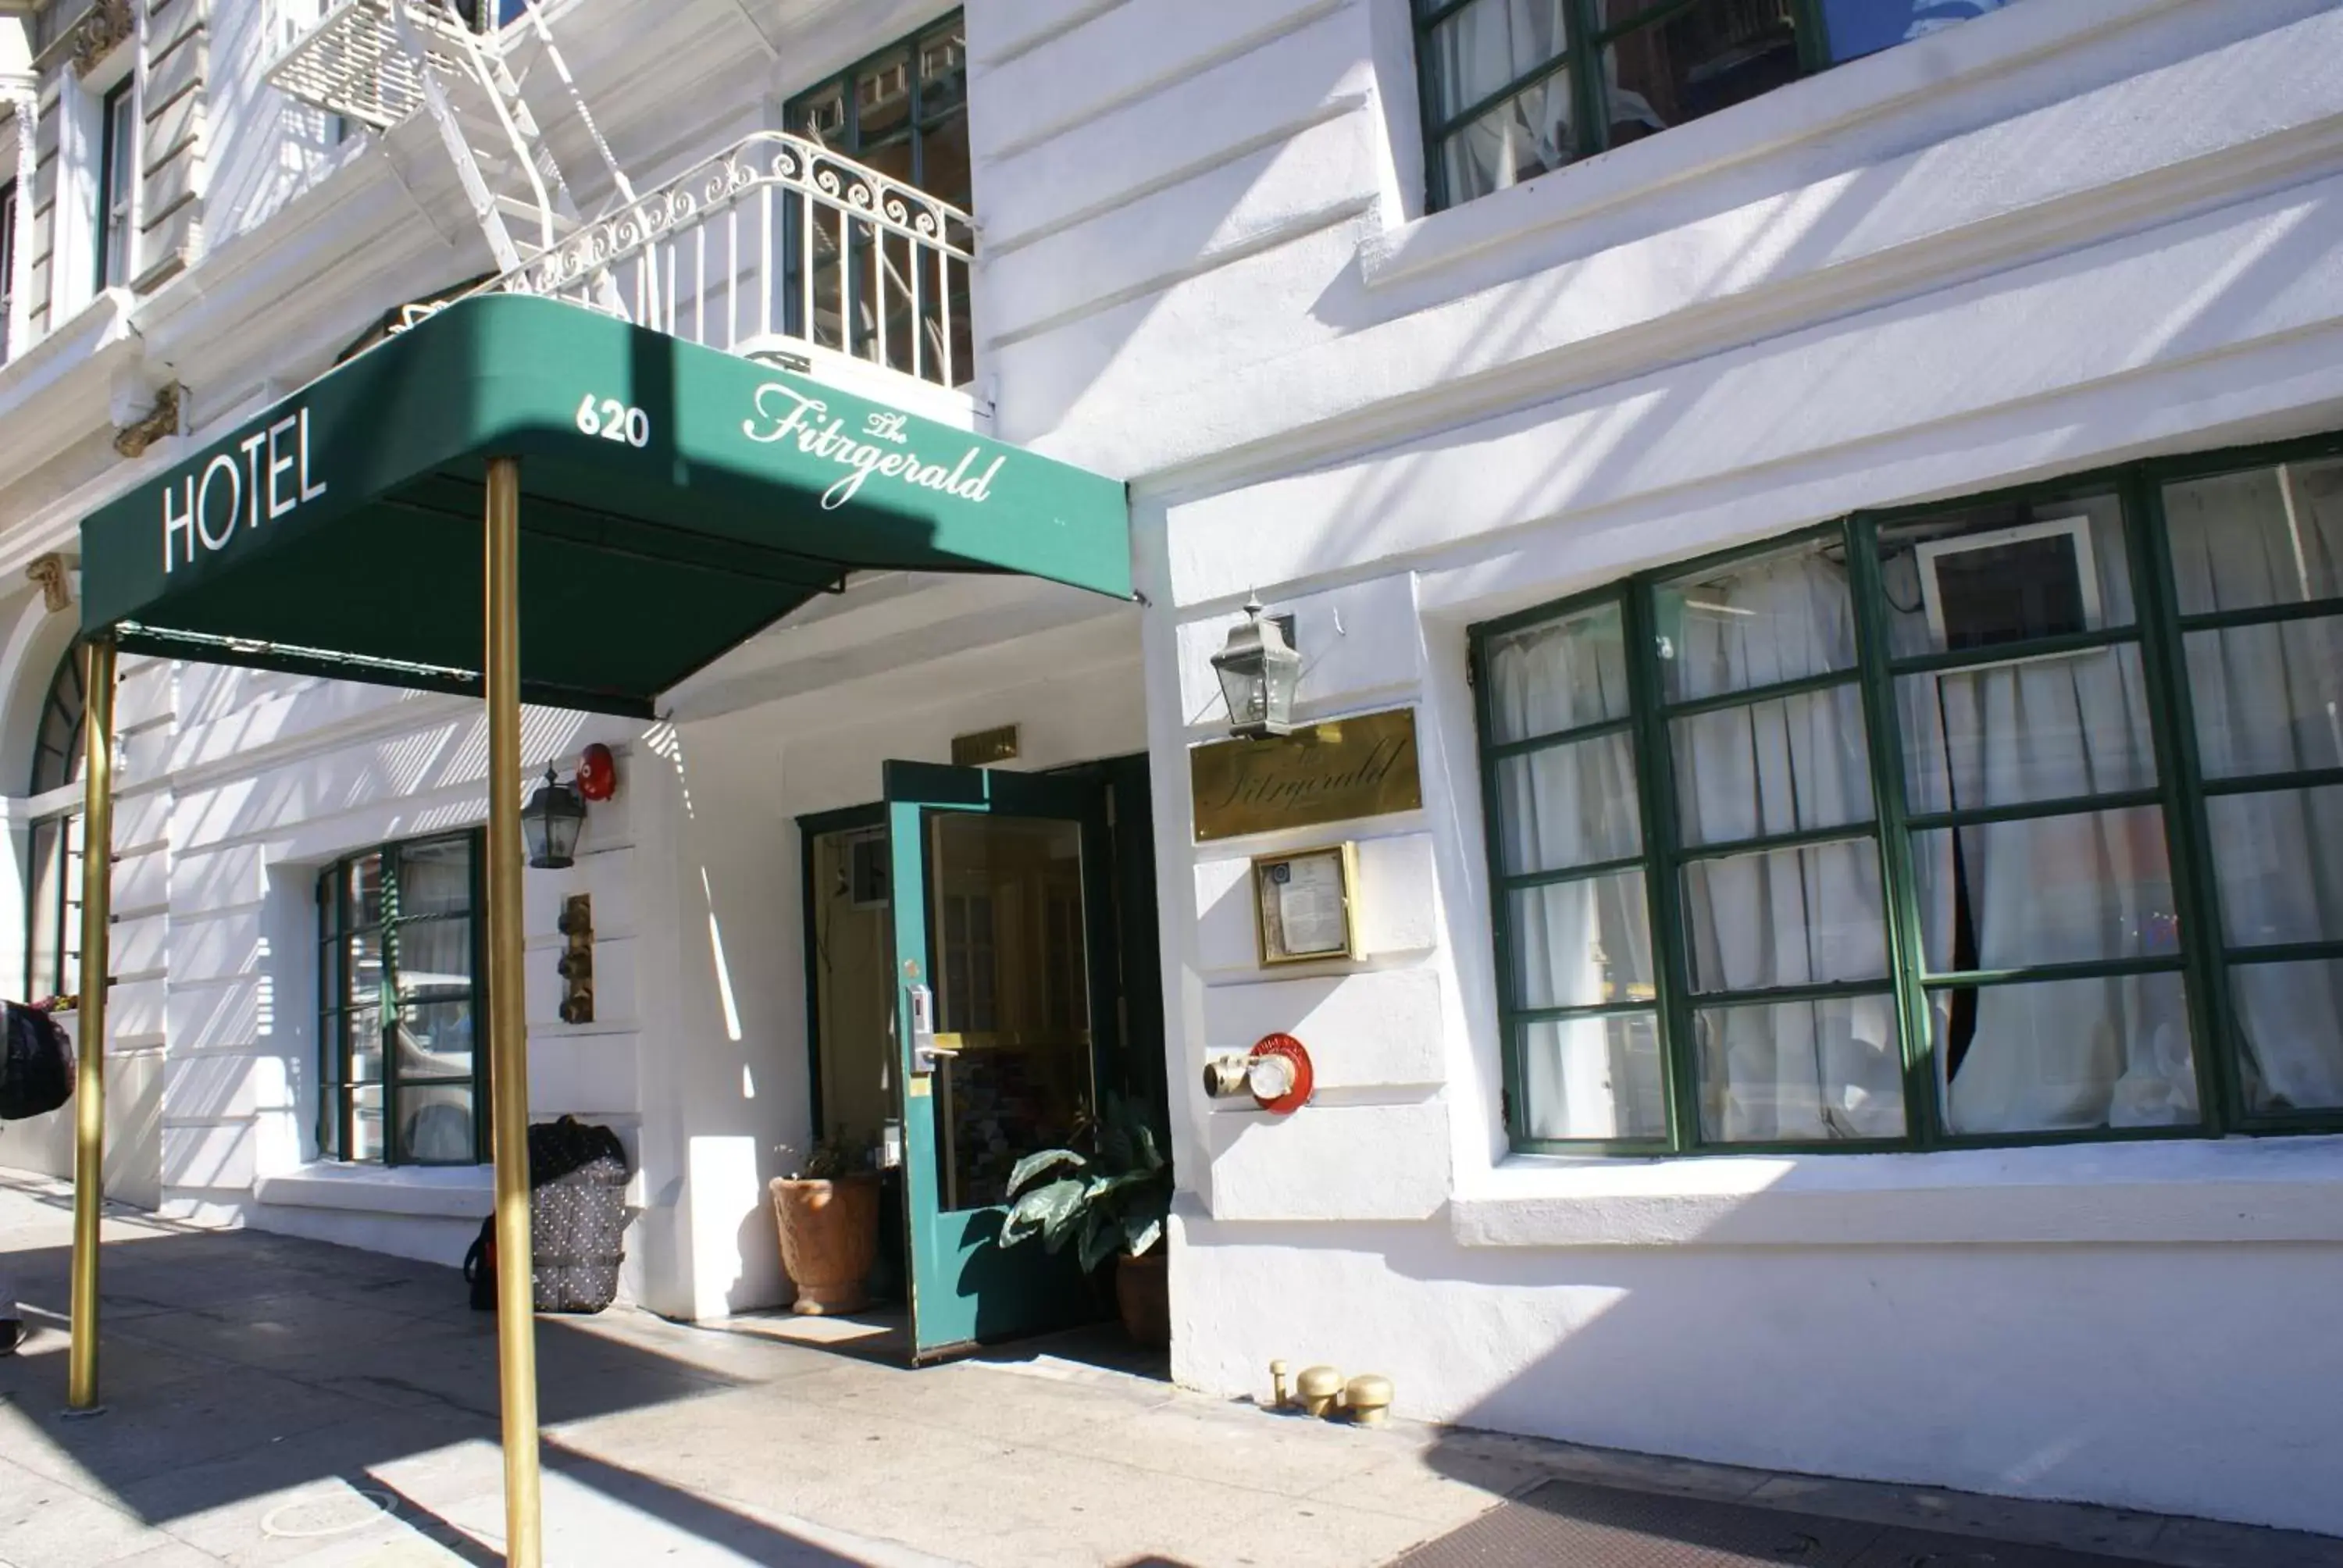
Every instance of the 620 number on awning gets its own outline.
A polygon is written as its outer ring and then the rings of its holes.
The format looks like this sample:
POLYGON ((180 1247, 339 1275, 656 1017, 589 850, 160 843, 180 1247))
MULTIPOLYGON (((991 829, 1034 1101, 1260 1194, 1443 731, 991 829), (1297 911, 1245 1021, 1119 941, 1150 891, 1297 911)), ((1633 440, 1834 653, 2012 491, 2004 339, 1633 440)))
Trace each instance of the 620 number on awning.
POLYGON ((627 444, 639 448, 647 447, 651 436, 649 415, 640 407, 628 406, 614 398, 599 397, 588 392, 578 408, 575 423, 581 433, 627 444))

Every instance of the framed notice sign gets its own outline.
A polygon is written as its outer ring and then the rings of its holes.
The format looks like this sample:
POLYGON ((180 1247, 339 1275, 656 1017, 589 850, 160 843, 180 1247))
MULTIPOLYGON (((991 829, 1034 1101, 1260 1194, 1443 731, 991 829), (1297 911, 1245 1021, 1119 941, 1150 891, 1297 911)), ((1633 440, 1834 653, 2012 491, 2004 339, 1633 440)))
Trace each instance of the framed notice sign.
POLYGON ((1263 965, 1359 958, 1356 911, 1357 862, 1354 844, 1347 842, 1333 847, 1255 858, 1252 862, 1260 959, 1263 965))

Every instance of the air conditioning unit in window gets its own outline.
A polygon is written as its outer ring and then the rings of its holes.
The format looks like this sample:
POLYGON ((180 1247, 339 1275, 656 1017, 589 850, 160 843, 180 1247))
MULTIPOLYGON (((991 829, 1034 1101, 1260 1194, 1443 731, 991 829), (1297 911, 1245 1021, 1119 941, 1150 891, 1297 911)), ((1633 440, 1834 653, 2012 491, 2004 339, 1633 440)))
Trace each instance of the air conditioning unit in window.
POLYGON ((1935 648, 1951 651, 2030 641, 2098 629, 2103 620, 2087 517, 2041 521, 1917 544, 1915 549, 1927 624, 1935 648))
POLYGON ((884 908, 890 903, 890 852, 889 837, 883 830, 853 837, 847 845, 849 907, 857 910, 884 908))

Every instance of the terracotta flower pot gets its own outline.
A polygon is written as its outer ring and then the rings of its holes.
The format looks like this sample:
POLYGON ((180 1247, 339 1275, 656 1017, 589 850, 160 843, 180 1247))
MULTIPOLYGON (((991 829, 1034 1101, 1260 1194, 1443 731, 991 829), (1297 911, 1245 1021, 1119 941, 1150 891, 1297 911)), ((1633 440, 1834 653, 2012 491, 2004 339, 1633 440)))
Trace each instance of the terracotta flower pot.
POLYGON ((1121 1316, 1127 1332, 1136 1343, 1155 1347, 1168 1346, 1170 1336, 1167 1257, 1161 1251, 1140 1257, 1121 1255, 1117 1268, 1117 1295, 1121 1316))
POLYGON ((858 1174, 833 1180, 772 1180, 769 1184, 784 1266, 797 1290, 794 1311, 810 1315, 856 1312, 867 1303, 867 1282, 876 1262, 880 1185, 875 1176, 858 1174))

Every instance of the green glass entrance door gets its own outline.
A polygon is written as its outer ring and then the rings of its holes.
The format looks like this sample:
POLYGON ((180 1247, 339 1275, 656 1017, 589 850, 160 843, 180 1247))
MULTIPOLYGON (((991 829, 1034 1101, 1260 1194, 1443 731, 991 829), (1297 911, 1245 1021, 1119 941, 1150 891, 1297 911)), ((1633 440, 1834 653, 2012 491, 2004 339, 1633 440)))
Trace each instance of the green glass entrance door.
POLYGON ((895 894, 892 903, 914 1359, 929 1359, 960 1346, 1059 1327, 1092 1314, 1092 1296, 1070 1251, 1051 1257, 1034 1242, 1004 1251, 998 1243, 1009 1174, 1023 1155, 1068 1143, 1095 1107, 1101 1061, 1114 1049, 1109 828, 1101 783, 892 761, 884 769, 895 894))

